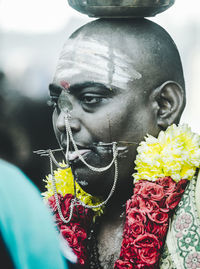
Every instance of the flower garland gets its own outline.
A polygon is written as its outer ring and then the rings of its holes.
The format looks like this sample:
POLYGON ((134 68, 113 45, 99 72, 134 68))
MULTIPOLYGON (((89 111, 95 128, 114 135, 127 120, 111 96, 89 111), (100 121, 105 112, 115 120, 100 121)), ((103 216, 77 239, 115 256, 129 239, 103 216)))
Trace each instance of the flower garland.
MULTIPOLYGON (((197 167, 200 167, 200 137, 196 134, 192 133, 190 128, 186 125, 171 125, 165 132, 161 131, 157 139, 148 135, 138 148, 138 153, 135 163, 137 172, 133 174, 135 183, 132 197, 126 202, 126 219, 124 227, 122 246, 119 259, 115 262, 114 269, 133 268, 158 268, 159 261, 165 241, 169 223, 169 220, 180 200, 188 181, 192 179, 196 171, 197 167)), ((90 209, 85 209, 82 205, 77 206, 70 223, 66 224, 63 223, 58 213, 52 188, 51 177, 49 176, 46 181, 47 185, 47 191, 44 195, 53 211, 55 216, 58 227, 77 256, 80 264, 87 264, 87 241, 90 225, 95 216, 102 214, 102 209, 98 209, 96 212, 90 209)), ((64 217, 68 218, 71 201, 74 196, 72 185, 73 181, 73 177, 70 170, 64 170, 58 169, 54 174, 59 195, 59 201, 64 217)), ((84 192, 77 183, 77 197, 88 204, 98 204, 100 200, 84 192)))
POLYGON ((169 176, 175 181, 177 182, 181 179, 191 180, 195 173, 196 169, 200 164, 200 136, 192 132, 190 128, 185 124, 178 126, 174 125, 169 126, 165 132, 161 131, 158 136, 158 138, 154 138, 153 136, 149 135, 146 137, 145 142, 141 142, 141 143, 137 150, 138 154, 135 161, 137 173, 133 175, 136 180, 146 179, 147 180, 154 181, 158 178, 169 176))
MULTIPOLYGON (((57 192, 63 197, 67 194, 70 194, 74 196, 74 185, 73 176, 72 172, 70 168, 66 169, 62 169, 58 168, 58 169, 54 171, 54 177, 55 179, 57 192)), ((77 182, 75 182, 76 188, 76 194, 77 198, 83 202, 88 205, 96 205, 101 204, 102 200, 85 192, 80 186, 77 182)), ((52 175, 48 175, 44 181, 46 184, 45 188, 46 186, 47 191, 41 194, 43 195, 45 200, 47 200, 54 195, 52 179, 52 175)), ((95 208, 91 209, 96 213, 93 215, 97 216, 101 216, 103 213, 103 208, 99 207, 101 208, 95 208)), ((59 163, 61 167, 62 166, 66 166, 67 165, 63 162, 64 163, 59 163)))

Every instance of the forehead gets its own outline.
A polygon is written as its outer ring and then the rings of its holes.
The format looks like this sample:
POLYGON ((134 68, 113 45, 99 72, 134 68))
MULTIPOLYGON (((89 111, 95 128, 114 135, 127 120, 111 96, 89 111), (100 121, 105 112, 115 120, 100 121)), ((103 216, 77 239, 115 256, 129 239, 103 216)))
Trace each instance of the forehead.
POLYGON ((74 84, 87 82, 90 81, 103 84, 110 88, 115 87, 122 88, 126 88, 129 83, 142 78, 141 73, 137 71, 134 67, 134 63, 129 56, 118 49, 113 45, 108 43, 99 41, 92 38, 88 38, 86 41, 85 39, 71 40, 70 38, 64 46, 59 59, 54 79, 54 83, 60 85, 61 81, 67 81, 70 85, 74 84))

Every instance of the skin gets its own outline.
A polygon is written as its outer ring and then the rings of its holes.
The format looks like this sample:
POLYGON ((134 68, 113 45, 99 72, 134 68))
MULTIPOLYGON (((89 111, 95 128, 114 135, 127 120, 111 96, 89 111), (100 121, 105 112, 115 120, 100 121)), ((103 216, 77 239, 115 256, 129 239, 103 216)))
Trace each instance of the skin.
MULTIPOLYGON (((158 132, 163 128, 158 122, 159 118, 159 105, 154 90, 167 80, 176 81, 184 86, 184 82, 180 78, 181 68, 175 46, 162 28, 146 20, 125 21, 115 20, 109 22, 105 20, 98 20, 85 26, 74 33, 66 43, 61 54, 53 83, 50 88, 52 95, 55 88, 60 94, 63 89, 63 80, 66 84, 69 91, 68 98, 70 104, 71 115, 70 124, 74 135, 74 139, 81 148, 90 148, 93 142, 108 142, 124 140, 136 142, 136 144, 128 147, 128 151, 123 158, 119 158, 119 174, 118 187, 115 194, 119 203, 124 202, 131 193, 132 179, 131 175, 134 171, 134 162, 138 143, 142 141, 147 133, 157 136, 158 132), (167 57, 164 63, 160 62, 164 51, 174 57, 167 57), (122 47, 117 41, 121 37, 125 41, 122 47), (172 65, 179 71, 174 72, 172 65), (173 47, 173 52, 169 51, 169 47, 173 47), (163 72, 159 72, 161 67, 163 65, 163 72), (113 26, 118 30, 113 32, 113 26)), ((91 171, 79 161, 73 163, 73 170, 78 178, 79 182, 86 182, 84 189, 91 194, 106 197, 110 191, 115 173, 113 168, 103 173, 96 173, 91 171)), ((65 148, 66 140, 64 119, 65 113, 58 108, 53 112, 53 123, 56 136, 61 146, 65 148)), ((87 162, 96 167, 106 166, 112 160, 112 154, 105 150, 97 149, 85 155, 87 162)))
MULTIPOLYGON (((90 151, 83 155, 86 161, 93 166, 100 167, 106 166, 112 159, 112 151, 102 147, 93 147, 93 143, 120 141, 130 141, 135 143, 125 149, 118 158, 119 174, 115 192, 108 204, 105 216, 99 232, 99 251, 102 255, 104 260, 109 260, 112 265, 111 258, 103 256, 103 248, 107 248, 106 253, 116 258, 119 254, 121 242, 117 242, 119 246, 116 250, 109 239, 121 234, 118 229, 123 222, 119 216, 124 209, 122 206, 133 193, 133 179, 134 165, 137 147, 147 133, 157 137, 160 130, 164 129, 174 122, 178 123, 185 104, 184 83, 182 68, 178 52, 173 42, 169 36, 161 27, 147 20, 98 20, 84 26, 74 33, 66 43, 60 57, 53 82, 50 87, 50 94, 56 99, 63 90, 61 96, 65 96, 64 100, 71 116, 69 120, 74 138, 80 149, 89 149, 90 151)), ((79 183, 84 182, 81 187, 89 193, 106 198, 113 184, 114 172, 114 167, 100 174, 90 170, 77 158, 72 164, 72 169, 79 183)), ((53 122, 55 134, 60 145, 66 148, 65 111, 56 106, 53 115, 53 122)))

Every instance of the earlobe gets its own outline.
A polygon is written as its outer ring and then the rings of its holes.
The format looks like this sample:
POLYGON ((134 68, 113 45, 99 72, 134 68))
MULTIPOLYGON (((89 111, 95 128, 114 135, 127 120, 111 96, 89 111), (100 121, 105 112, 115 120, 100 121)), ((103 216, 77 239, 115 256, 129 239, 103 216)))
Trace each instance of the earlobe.
POLYGON ((182 87, 177 83, 173 81, 167 81, 158 88, 156 89, 157 91, 156 100, 158 109, 157 112, 157 124, 161 129, 165 129, 170 125, 174 123, 178 123, 180 119, 183 110, 185 106, 185 93, 182 87))

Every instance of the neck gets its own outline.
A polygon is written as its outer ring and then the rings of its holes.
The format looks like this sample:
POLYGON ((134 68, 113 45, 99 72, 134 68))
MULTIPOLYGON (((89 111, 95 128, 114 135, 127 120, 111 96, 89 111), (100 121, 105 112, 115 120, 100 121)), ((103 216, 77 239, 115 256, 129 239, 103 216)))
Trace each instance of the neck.
POLYGON ((118 189, 116 188, 115 192, 110 200, 106 205, 104 210, 105 212, 103 217, 108 220, 111 219, 111 221, 115 221, 120 218, 120 217, 124 212, 125 214, 126 207, 126 203, 128 199, 130 199, 133 194, 133 186, 131 186, 131 187, 125 190, 126 189, 121 189, 118 191, 117 191, 118 189))
POLYGON ((123 215, 123 211, 125 210, 125 207, 120 207, 118 213, 117 211, 113 212, 111 208, 102 216, 101 221, 98 227, 97 226, 96 238, 96 242, 98 254, 98 258, 102 268, 114 268, 114 264, 115 262, 118 258, 120 254, 121 246, 123 238, 123 232, 125 217, 125 211, 123 215))

